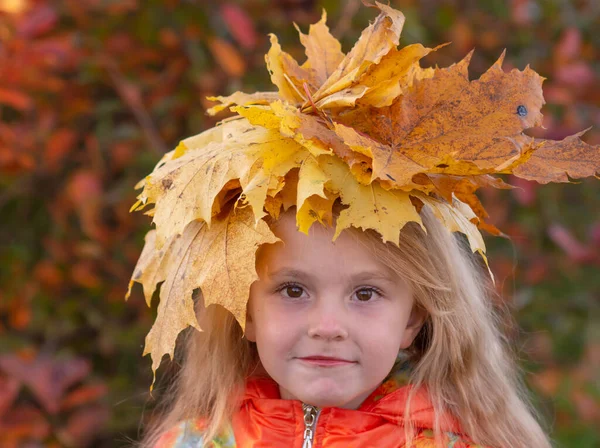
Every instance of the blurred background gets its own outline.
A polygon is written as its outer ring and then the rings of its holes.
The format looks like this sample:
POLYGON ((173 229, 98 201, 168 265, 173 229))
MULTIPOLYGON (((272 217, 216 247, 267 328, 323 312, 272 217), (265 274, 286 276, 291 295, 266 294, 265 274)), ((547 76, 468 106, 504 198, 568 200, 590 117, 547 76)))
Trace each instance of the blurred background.
MULTIPOLYGON (((131 438, 137 441, 140 424, 148 420, 155 401, 148 392, 152 380, 149 357, 141 358, 144 339, 155 317, 156 299, 148 310, 138 285, 127 303, 123 297, 151 220, 140 213, 128 213, 135 200, 134 184, 148 173, 162 155, 180 141, 217 123, 206 115, 207 96, 241 91, 272 90, 264 62, 269 32, 277 33, 284 49, 301 61, 305 60, 292 21, 306 33, 309 24, 319 20, 323 6, 328 10, 328 24, 347 52, 376 12, 355 0, 337 1, 325 0, 0 0, 0 447, 124 447, 131 438)), ((541 185, 509 177, 519 190, 482 192, 482 199, 494 222, 511 240, 488 236, 489 256, 503 299, 513 310, 519 326, 506 328, 518 349, 523 373, 558 447, 600 447, 600 182, 591 178, 576 184, 541 185)), ((431 46, 453 43, 424 59, 423 65, 451 65, 476 48, 470 68, 472 79, 479 77, 507 48, 505 69, 531 67, 545 77, 544 128, 530 134, 556 140, 593 126, 582 138, 589 143, 600 144, 600 2, 593 0, 399 0, 390 2, 407 16, 400 45, 418 42, 431 46)), ((153 397, 160 396, 160 380, 174 368, 164 362, 153 397)))

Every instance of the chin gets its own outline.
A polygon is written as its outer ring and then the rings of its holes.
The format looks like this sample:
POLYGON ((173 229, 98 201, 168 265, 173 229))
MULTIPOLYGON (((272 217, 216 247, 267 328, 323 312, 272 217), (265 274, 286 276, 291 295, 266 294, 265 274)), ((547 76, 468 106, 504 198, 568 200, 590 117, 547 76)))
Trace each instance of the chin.
POLYGON ((350 402, 352 398, 344 395, 340 395, 328 393, 323 393, 319 394, 316 390, 315 393, 309 394, 302 394, 300 400, 307 404, 318 407, 343 407, 350 402))
POLYGON ((350 382, 326 377, 321 377, 317 379, 311 379, 307 381, 300 380, 294 381, 292 387, 284 387, 292 397, 307 404, 318 407, 344 407, 357 397, 349 392, 350 382))

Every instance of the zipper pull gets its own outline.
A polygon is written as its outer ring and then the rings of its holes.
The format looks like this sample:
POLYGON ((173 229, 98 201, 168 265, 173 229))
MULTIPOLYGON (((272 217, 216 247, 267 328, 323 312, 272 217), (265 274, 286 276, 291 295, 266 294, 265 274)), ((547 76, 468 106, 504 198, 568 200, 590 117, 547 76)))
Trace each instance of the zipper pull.
POLYGON ((316 407, 302 403, 303 408, 305 428, 304 435, 304 440, 302 448, 312 448, 313 442, 314 437, 313 426, 315 422, 318 411, 316 407))

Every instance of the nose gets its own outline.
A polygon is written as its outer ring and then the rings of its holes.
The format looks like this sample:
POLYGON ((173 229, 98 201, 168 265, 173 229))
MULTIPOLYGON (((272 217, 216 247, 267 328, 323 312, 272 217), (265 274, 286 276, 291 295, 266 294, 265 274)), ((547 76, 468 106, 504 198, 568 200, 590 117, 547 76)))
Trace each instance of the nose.
POLYGON ((308 335, 312 338, 331 340, 343 340, 348 338, 348 327, 345 321, 346 315, 346 311, 343 306, 337 306, 327 299, 318 300, 316 305, 309 313, 309 322, 308 335))

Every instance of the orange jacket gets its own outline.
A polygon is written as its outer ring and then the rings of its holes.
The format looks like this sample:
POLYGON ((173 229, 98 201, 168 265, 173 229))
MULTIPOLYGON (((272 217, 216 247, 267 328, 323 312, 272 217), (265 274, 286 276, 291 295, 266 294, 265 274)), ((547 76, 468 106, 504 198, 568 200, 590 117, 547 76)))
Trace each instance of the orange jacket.
MULTIPOLYGON (((301 448, 305 447, 320 448, 376 447, 380 448, 405 447, 404 424, 404 404, 411 386, 404 384, 405 377, 393 376, 378 388, 355 410, 336 408, 303 408, 303 403, 296 400, 285 400, 280 398, 278 385, 270 378, 252 378, 248 380, 246 392, 239 410, 234 416, 230 427, 212 441, 212 446, 225 448, 276 447, 301 448)), ((411 419, 417 429, 417 435, 412 446, 416 448, 434 447, 433 430, 433 408, 425 390, 418 391, 412 402, 411 419)), ((203 440, 201 420, 183 422, 162 436, 155 448, 183 448, 200 447, 203 440)), ((473 448, 477 446, 462 435, 457 420, 445 414, 441 420, 448 447, 457 448, 473 448)))

